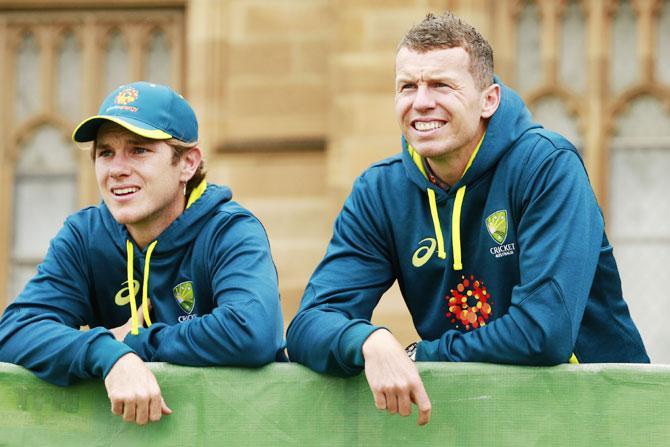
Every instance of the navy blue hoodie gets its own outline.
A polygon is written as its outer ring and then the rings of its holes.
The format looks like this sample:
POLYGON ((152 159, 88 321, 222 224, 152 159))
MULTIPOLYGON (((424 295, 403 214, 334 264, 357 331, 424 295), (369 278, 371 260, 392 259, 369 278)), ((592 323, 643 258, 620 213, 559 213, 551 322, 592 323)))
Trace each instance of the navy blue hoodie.
POLYGON ((50 245, 48 252, 37 272, 14 302, 7 308, 0 323, 0 360, 22 365, 49 382, 65 385, 78 378, 105 377, 118 358, 129 352, 136 352, 144 361, 161 361, 186 365, 233 365, 256 366, 273 361, 283 350, 283 324, 276 273, 266 234, 261 224, 251 213, 232 201, 229 188, 209 185, 195 190, 187 208, 153 243, 141 251, 132 240, 125 226, 116 222, 104 204, 84 209, 69 217, 50 245), (145 288, 152 305, 150 327, 140 328, 137 335, 129 334, 122 343, 117 341, 107 329, 121 326, 130 319, 132 301, 140 302, 145 288), (128 264, 133 268, 133 301, 128 279, 128 264), (89 326, 91 330, 79 331, 80 326, 89 326))
POLYGON ((487 125, 486 132, 462 178, 447 191, 428 181, 422 158, 404 140, 402 153, 373 165, 358 178, 334 225, 334 233, 325 257, 315 271, 305 291, 301 306, 287 333, 289 357, 318 371, 345 375, 357 373, 363 365, 361 345, 375 329, 369 319, 382 294, 396 279, 420 337, 416 359, 420 361, 459 361, 538 365, 550 365, 567 362, 649 362, 644 346, 623 299, 618 271, 604 228, 604 222, 580 156, 570 141, 533 123, 529 112, 517 94, 501 84, 501 103, 487 125))

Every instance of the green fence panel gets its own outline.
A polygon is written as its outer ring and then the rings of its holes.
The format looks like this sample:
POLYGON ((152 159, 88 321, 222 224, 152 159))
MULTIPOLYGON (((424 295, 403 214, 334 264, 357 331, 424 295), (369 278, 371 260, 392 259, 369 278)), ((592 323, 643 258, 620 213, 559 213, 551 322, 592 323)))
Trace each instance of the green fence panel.
POLYGON ((375 409, 371 394, 363 375, 348 379, 321 376, 297 364, 274 364, 260 369, 183 367, 159 363, 149 364, 159 380, 165 400, 174 412, 159 422, 140 427, 112 415, 103 384, 99 379, 64 388, 46 384, 21 367, 0 363, 0 446, 183 446, 254 445, 346 446, 495 445, 506 446, 541 445, 670 446, 670 365, 563 365, 547 368, 476 364, 422 363, 417 364, 434 408, 431 421, 426 427, 416 426, 416 409, 411 417, 392 416, 375 409))

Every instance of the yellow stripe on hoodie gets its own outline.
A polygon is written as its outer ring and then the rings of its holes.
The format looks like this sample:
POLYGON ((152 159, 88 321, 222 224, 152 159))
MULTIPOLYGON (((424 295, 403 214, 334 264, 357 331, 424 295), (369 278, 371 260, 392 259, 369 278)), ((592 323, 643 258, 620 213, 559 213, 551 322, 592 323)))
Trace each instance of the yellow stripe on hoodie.
MULTIPOLYGON (((462 270, 462 257, 460 231, 461 210, 466 190, 466 185, 462 185, 457 191, 452 212, 452 228, 453 266, 453 270, 462 270)), ((429 200, 431 215, 433 221, 438 249, 438 257, 442 259, 446 259, 446 253, 444 247, 444 241, 435 198, 435 191, 431 188, 427 188, 427 192, 429 200)), ((427 174, 424 168, 421 156, 416 152, 412 146, 408 144, 408 151, 418 169, 427 179, 427 174)), ((471 166, 482 144, 485 134, 484 133, 470 157, 460 178, 462 178, 471 166)))
MULTIPOLYGON (((135 295, 133 274, 134 256, 133 243, 129 240, 126 241, 127 255, 127 277, 129 290, 131 311, 131 335, 139 335, 139 322, 135 295)), ((150 267, 150 258, 158 241, 154 240, 148 247, 145 262, 142 289, 142 308, 144 320, 147 327, 151 326, 151 322, 149 313, 148 283, 150 267)), ((207 187, 207 183, 204 179, 198 186, 193 189, 187 202, 186 210, 203 194, 207 187)))

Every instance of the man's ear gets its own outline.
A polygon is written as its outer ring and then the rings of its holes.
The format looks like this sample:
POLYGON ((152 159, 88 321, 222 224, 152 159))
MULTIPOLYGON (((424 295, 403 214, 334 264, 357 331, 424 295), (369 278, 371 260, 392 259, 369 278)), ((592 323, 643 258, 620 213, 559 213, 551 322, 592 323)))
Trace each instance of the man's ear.
POLYGON ((485 119, 491 117, 496 111, 500 103, 501 93, 500 85, 495 83, 485 89, 482 93, 482 108, 481 117, 485 119))
POLYGON ((197 146, 190 148, 180 156, 180 164, 181 172, 180 181, 184 182, 188 182, 193 176, 196 172, 201 162, 203 157, 201 149, 197 146))

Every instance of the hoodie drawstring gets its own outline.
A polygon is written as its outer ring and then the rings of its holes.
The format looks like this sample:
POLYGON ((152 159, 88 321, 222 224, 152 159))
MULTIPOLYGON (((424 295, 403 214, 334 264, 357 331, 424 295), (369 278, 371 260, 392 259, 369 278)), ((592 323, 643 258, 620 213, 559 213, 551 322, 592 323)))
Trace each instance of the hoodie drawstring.
MULTIPOLYGON (((452 213, 452 228, 453 268, 456 271, 463 270, 461 249, 460 228, 460 218, 462 205, 466 190, 466 186, 464 185, 457 190, 454 206, 452 213)), ((438 257, 442 259, 446 259, 446 253, 444 247, 444 240, 436 204, 435 192, 432 188, 427 188, 427 192, 429 200, 431 215, 433 222, 438 251, 438 257)))
MULTIPOLYGON (((134 254, 133 246, 131 240, 126 240, 127 256, 127 274, 129 291, 131 308, 131 335, 138 335, 139 331, 139 322, 137 313, 137 309, 135 286, 133 276, 134 254)), ((152 324, 149 316, 148 295, 148 279, 151 255, 158 241, 154 241, 149 245, 145 261, 144 273, 142 289, 142 305, 144 320, 148 328, 152 324)))
MULTIPOLYGON (((126 241, 127 255, 127 278, 130 296, 131 316, 131 335, 139 335, 139 322, 137 312, 137 305, 135 297, 135 287, 133 271, 134 261, 134 252, 132 242, 129 240, 126 241)), ((153 251, 157 243, 156 239, 148 247, 145 261, 142 290, 142 304, 144 321, 149 328, 152 324, 149 314, 148 297, 148 280, 150 268, 150 259, 153 251)), ((186 207, 187 210, 195 201, 199 199, 207 188, 207 184, 206 180, 202 180, 202 182, 191 191, 186 207)))
POLYGON ((442 259, 446 259, 446 253, 444 249, 444 242, 443 235, 441 230, 439 217, 437 209, 435 194, 434 190, 428 187, 427 191, 429 199, 430 209, 434 227, 438 250, 438 257, 442 259))
POLYGON ((454 206, 452 213, 452 236, 453 258, 453 269, 456 271, 463 270, 461 250, 460 227, 461 211, 466 189, 466 185, 462 185, 457 191, 454 206))
MULTIPOLYGON (((460 231, 461 212, 466 190, 466 185, 463 185, 457 189, 454 205, 452 212, 452 226, 451 230, 453 255, 453 270, 458 271, 463 270, 460 231)), ((435 192, 432 188, 427 188, 427 192, 430 206, 431 215, 434 227, 438 250, 438 257, 442 259, 446 259, 446 253, 444 249, 444 240, 442 232, 437 208, 435 192)), ((420 155, 408 144, 408 149, 416 165, 425 177, 427 177, 420 155)), ((481 138, 471 156, 460 178, 462 178, 471 166, 482 144, 485 134, 481 138)))
POLYGON ((149 315, 148 286, 148 279, 150 267, 150 258, 155 247, 157 243, 157 240, 149 245, 145 261, 142 292, 142 305, 145 324, 146 322, 147 327, 150 327, 152 323, 149 315))
POLYGON ((134 256, 133 246, 130 240, 126 240, 127 256, 127 282, 129 290, 130 303, 131 307, 131 334, 136 335, 138 334, 138 329, 137 306, 135 298, 134 282, 133 273, 133 254, 134 256))

